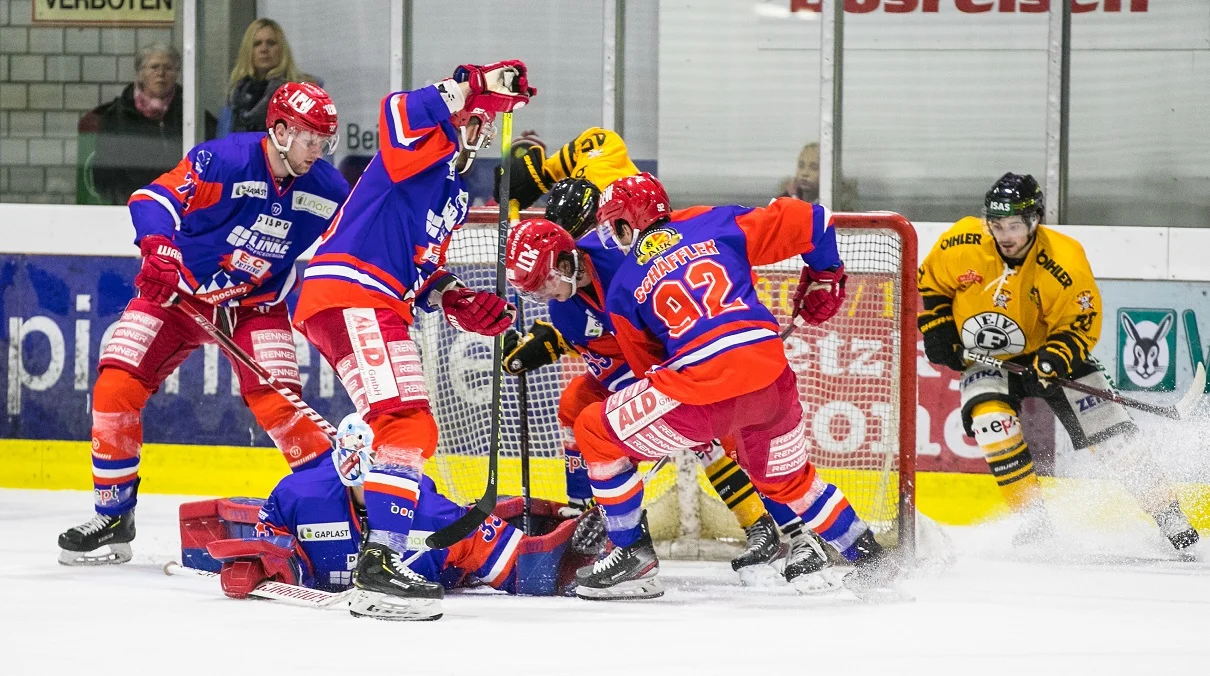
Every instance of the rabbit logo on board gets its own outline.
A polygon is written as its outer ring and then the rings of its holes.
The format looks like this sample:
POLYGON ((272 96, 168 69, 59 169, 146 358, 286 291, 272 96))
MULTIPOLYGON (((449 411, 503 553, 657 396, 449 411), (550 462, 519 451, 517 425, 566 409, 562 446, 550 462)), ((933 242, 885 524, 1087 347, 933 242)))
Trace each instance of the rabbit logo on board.
POLYGON ((1119 340, 1121 351, 1119 358, 1119 385, 1126 389, 1171 391, 1175 384, 1174 354, 1176 334, 1172 329, 1175 322, 1174 310, 1132 309, 1122 309, 1119 314, 1120 319, 1119 340))

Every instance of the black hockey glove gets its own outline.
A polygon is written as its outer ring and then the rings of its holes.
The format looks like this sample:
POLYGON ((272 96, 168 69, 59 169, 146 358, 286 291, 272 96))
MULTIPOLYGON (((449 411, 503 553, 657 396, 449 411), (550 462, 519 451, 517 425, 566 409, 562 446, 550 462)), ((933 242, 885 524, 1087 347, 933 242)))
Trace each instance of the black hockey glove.
MULTIPOLYGON (((554 183, 550 176, 543 170, 543 164, 546 158, 543 147, 534 143, 523 143, 519 142, 511 148, 509 159, 510 165, 509 199, 516 201, 521 209, 526 209, 548 192, 554 183)), ((500 196, 500 183, 503 173, 503 168, 499 166, 496 170, 493 194, 498 203, 500 196)))
POLYGON ((962 356, 963 350, 953 318, 947 315, 919 325, 923 338, 926 356, 929 362, 940 366, 944 366, 960 373, 966 369, 966 364, 962 356))
POLYGON ((504 335, 503 367, 506 373, 517 375, 528 372, 543 366, 555 363, 563 355, 573 351, 553 325, 542 321, 535 321, 527 335, 522 336, 516 331, 510 331, 504 335))
POLYGON ((1031 371, 1026 374, 1021 374, 1023 388, 1026 396, 1045 397, 1049 395, 1050 389, 1054 386, 1053 378, 1058 377, 1066 378, 1072 372, 1066 355, 1062 354, 1056 346, 1050 343, 1045 343, 1036 353, 1021 355, 1013 359, 1013 361, 1030 367, 1031 371))

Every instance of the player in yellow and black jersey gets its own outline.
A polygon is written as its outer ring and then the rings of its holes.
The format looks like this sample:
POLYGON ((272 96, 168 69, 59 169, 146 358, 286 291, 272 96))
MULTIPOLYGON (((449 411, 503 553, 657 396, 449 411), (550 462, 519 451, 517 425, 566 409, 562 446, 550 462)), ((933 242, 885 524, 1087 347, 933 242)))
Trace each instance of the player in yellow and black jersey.
POLYGON ((1093 446, 1179 550, 1199 540, 1162 473, 1141 443, 1135 443, 1138 430, 1122 405, 1048 383, 1057 375, 1104 390, 1113 387, 1090 354, 1101 334, 1102 300, 1082 246, 1074 239, 1040 223, 1044 212, 1043 194, 1033 176, 1007 173, 986 194, 983 218, 967 217, 954 224, 935 244, 919 269, 919 287, 924 305, 918 319, 929 361, 962 373, 960 388, 964 428, 979 444, 1008 504, 1026 517, 1018 543, 1049 535, 1052 528, 1040 495, 1040 487, 1018 417, 1021 399, 1032 395, 1044 399, 1068 431, 1076 448, 1093 446), (976 363, 968 366, 963 349, 1029 365, 1032 374, 1021 376, 976 363))
MULTIPOLYGON (((597 200, 601 191, 617 179, 638 174, 639 170, 630 157, 626 144, 615 131, 592 126, 547 158, 544 146, 531 136, 524 136, 514 143, 510 171, 510 196, 523 210, 549 192, 546 218, 562 226, 577 240, 595 229, 597 200)), ((778 529, 748 477, 735 461, 722 452, 722 446, 716 443, 709 457, 702 460, 711 483, 746 533, 748 547, 731 564, 742 575, 759 563, 767 563, 787 553, 780 545, 778 529)), ((591 497, 587 492, 586 466, 579 459, 579 450, 569 430, 565 436, 565 454, 569 460, 568 471, 569 503, 583 507, 591 497), (583 482, 573 475, 573 465, 584 474, 583 482), (585 488, 581 497, 575 487, 581 484, 585 488)), ((793 514, 787 514, 783 528, 791 537, 788 566, 815 565, 820 551, 805 541, 810 536, 794 537, 798 532, 810 533, 793 514)), ((577 378, 564 392, 560 407, 561 424, 565 424, 592 401, 581 393, 605 389, 582 386, 577 378)), ((536 333, 532 327, 528 336, 519 337, 517 345, 539 345, 541 336, 549 334, 553 327, 544 323, 536 333)), ((558 359, 563 350, 547 350, 548 357, 532 364, 533 368, 558 359)))

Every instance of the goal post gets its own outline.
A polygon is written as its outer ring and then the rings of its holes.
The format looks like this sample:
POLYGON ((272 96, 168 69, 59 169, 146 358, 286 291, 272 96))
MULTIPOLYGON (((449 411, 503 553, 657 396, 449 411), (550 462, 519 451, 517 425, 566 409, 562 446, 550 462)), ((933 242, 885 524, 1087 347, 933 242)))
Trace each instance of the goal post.
MULTIPOLYGON (((785 341, 787 356, 796 373, 807 422, 811 458, 824 478, 837 484, 884 543, 911 550, 914 541, 916 382, 916 236, 912 224, 896 213, 833 213, 841 256, 848 274, 845 303, 835 317, 823 326, 797 329, 785 341)), ((427 470, 445 495, 462 505, 475 500, 485 485, 490 432, 492 360, 491 339, 450 329, 438 314, 417 313, 413 338, 420 347, 430 399, 439 430, 438 449, 427 470)), ((691 456, 666 465, 646 486, 645 504, 660 554, 674 558, 727 558, 734 554, 744 535, 691 456)), ((557 416, 559 396, 569 381, 586 370, 580 358, 566 358, 528 374, 531 496, 563 502, 566 496, 562 434, 557 416)), ((472 208, 466 225, 454 234, 447 256, 449 268, 474 289, 492 289, 495 283, 497 216, 494 208, 472 208)), ((520 432, 517 413, 518 380, 507 376, 502 387, 500 495, 520 495, 520 432)), ((757 293, 783 326, 788 323, 801 263, 792 260, 757 269, 757 293)), ((546 305, 524 300, 527 322, 549 319, 546 305)), ((541 216, 540 212, 525 212, 522 217, 541 216)))

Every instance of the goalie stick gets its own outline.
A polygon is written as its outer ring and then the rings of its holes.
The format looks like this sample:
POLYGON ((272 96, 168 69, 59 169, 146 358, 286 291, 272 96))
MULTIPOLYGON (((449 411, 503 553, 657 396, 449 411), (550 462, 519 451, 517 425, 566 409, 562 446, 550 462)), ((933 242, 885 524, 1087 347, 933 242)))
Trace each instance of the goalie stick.
MULTIPOLYGON (((430 549, 444 549, 463 539, 478 527, 492 512, 497 504, 498 492, 498 466, 501 438, 502 376, 503 332, 493 340, 492 409, 487 483, 483 495, 464 515, 448 526, 428 536, 425 543, 430 549)), ((511 174, 509 158, 511 143, 513 116, 512 112, 504 112, 501 118, 501 140, 502 174, 500 178, 499 214, 495 290, 496 296, 506 298, 505 273, 506 243, 510 217, 509 211, 510 199, 509 191, 511 174)))
MULTIPOLYGON (((351 590, 337 593, 327 592, 274 581, 265 581, 260 583, 250 592, 250 596, 279 602, 289 605, 318 609, 330 609, 343 610, 347 609, 347 601, 351 590)), ((170 561, 162 568, 165 574, 171 576, 183 576, 201 579, 219 578, 219 573, 186 567, 174 561, 170 561)))
MULTIPOLYGON (((1195 370, 1193 381, 1188 389, 1181 397, 1175 405, 1169 406, 1156 405, 1125 397, 1115 392, 1094 387, 1072 380, 1056 376, 1052 379, 1060 386, 1111 401, 1126 407, 1175 420, 1187 419, 1202 397, 1206 379, 1206 372, 1203 364, 1197 363, 1195 370)), ((962 356, 969 361, 997 368, 1011 373, 1024 374, 1034 372, 1030 367, 1002 360, 965 349, 962 356)))
POLYGON ((307 404, 296 394, 278 380, 228 336, 219 329, 197 309, 187 302, 178 302, 177 306, 181 308, 219 344, 231 357, 251 370, 264 380, 299 411, 318 426, 326 434, 335 440, 338 431, 317 412, 307 404))

